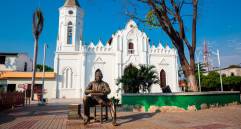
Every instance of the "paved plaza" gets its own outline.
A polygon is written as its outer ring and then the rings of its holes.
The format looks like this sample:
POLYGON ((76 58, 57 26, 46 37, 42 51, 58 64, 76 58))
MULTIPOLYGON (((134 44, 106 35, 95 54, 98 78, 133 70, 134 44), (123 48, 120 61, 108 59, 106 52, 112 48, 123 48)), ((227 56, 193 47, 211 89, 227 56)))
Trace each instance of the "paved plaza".
POLYGON ((91 121, 90 125, 84 126, 81 120, 67 120, 67 105, 70 103, 77 103, 81 100, 51 100, 47 106, 37 106, 37 104, 32 104, 31 107, 24 107, 26 108, 19 107, 13 110, 4 111, 0 113, 0 129, 85 129, 83 128, 90 129, 148 129, 241 129, 241 105, 236 105, 218 108, 215 108, 198 111, 190 112, 173 112, 165 113, 161 112, 157 113, 145 113, 123 112, 117 112, 119 126, 113 127, 110 120, 101 124, 100 123, 91 121))

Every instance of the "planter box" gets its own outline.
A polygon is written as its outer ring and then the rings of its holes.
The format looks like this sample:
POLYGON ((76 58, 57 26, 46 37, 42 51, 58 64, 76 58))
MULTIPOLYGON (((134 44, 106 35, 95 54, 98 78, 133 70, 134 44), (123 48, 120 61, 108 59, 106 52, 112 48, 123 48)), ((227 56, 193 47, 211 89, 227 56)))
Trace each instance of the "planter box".
POLYGON ((201 105, 206 104, 206 105, 211 107, 213 105, 219 106, 223 106, 232 103, 240 103, 240 92, 234 91, 215 92, 217 91, 213 92, 196 92, 176 93, 159 93, 139 94, 122 94, 122 105, 137 105, 144 106, 146 112, 147 111, 149 110, 150 106, 155 106, 159 107, 166 106, 174 106, 187 110, 189 106, 194 106, 197 110, 201 109, 201 105))

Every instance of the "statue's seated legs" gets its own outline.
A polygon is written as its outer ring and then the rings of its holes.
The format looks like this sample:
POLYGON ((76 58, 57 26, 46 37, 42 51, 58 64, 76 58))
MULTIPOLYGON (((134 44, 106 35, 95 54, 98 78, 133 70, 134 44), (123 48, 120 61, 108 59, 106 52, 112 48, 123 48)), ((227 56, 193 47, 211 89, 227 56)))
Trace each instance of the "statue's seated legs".
POLYGON ((107 104, 109 105, 110 100, 108 98, 104 98, 97 96, 85 96, 83 99, 84 112, 85 118, 86 116, 85 121, 86 125, 89 121, 90 119, 90 107, 94 107, 95 105, 100 104, 106 105, 107 104))

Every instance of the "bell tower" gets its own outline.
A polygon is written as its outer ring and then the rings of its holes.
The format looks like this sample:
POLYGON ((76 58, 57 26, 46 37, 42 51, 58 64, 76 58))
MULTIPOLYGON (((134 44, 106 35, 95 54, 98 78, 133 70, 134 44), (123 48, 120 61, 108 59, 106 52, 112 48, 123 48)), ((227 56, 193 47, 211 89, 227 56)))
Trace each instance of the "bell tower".
POLYGON ((79 50, 79 46, 82 45, 82 41, 83 23, 83 12, 78 1, 79 0, 65 0, 64 6, 62 6, 59 10, 59 26, 57 43, 56 50, 58 52, 68 52, 77 51, 79 50))

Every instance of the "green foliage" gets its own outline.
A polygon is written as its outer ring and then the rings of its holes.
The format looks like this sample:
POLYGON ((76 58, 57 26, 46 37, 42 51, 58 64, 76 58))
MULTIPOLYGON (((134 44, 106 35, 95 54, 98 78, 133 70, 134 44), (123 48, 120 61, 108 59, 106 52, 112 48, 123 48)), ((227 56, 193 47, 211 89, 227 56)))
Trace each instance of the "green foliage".
POLYGON ((203 73, 207 70, 204 69, 204 64, 203 63, 198 63, 196 64, 195 65, 195 72, 198 72, 198 64, 199 64, 199 68, 201 73, 203 73))
POLYGON ((154 71, 155 67, 156 66, 150 65, 151 66, 144 65, 140 65, 139 72, 139 79, 141 83, 141 86, 142 92, 150 92, 150 88, 152 84, 155 84, 159 82, 157 74, 155 70, 154 71))
MULTIPOLYGON (((43 70, 43 65, 39 64, 38 65, 37 63, 36 68, 38 72, 42 72, 43 70)), ((45 65, 45 72, 53 72, 53 68, 49 67, 50 66, 45 65)))
POLYGON ((124 75, 116 81, 119 82, 116 84, 122 83, 123 85, 123 89, 125 93, 138 93, 139 89, 140 81, 138 79, 138 69, 134 66, 131 64, 129 65, 128 65, 124 71, 124 75))
POLYGON ((148 11, 145 18, 147 22, 146 22, 149 26, 154 27, 160 27, 160 25, 156 16, 154 13, 156 13, 152 10, 151 10, 149 11, 148 11))
POLYGON ((158 77, 155 70, 153 69, 155 68, 154 66, 140 65, 140 67, 139 69, 134 66, 132 64, 128 65, 124 71, 124 75, 120 78, 117 80, 117 84, 123 83, 123 89, 125 93, 139 93, 140 88, 142 91, 143 92, 150 92, 150 89, 151 85, 159 82, 158 77))
POLYGON ((223 77, 223 83, 224 89, 233 90, 240 90, 241 84, 241 77, 239 76, 230 76, 228 77, 223 77))
POLYGON ((210 72, 207 76, 202 76, 201 81, 202 88, 203 87, 210 89, 214 89, 220 87, 220 77, 218 73, 214 71, 210 72))
MULTIPOLYGON (((207 76, 204 76, 202 73, 201 76, 201 83, 202 89, 211 90, 220 90, 220 77, 219 73, 218 73, 214 71, 210 72, 207 76)), ((239 76, 229 76, 227 77, 223 76, 222 78, 223 86, 224 90, 240 90, 241 82, 241 77, 239 76)))

